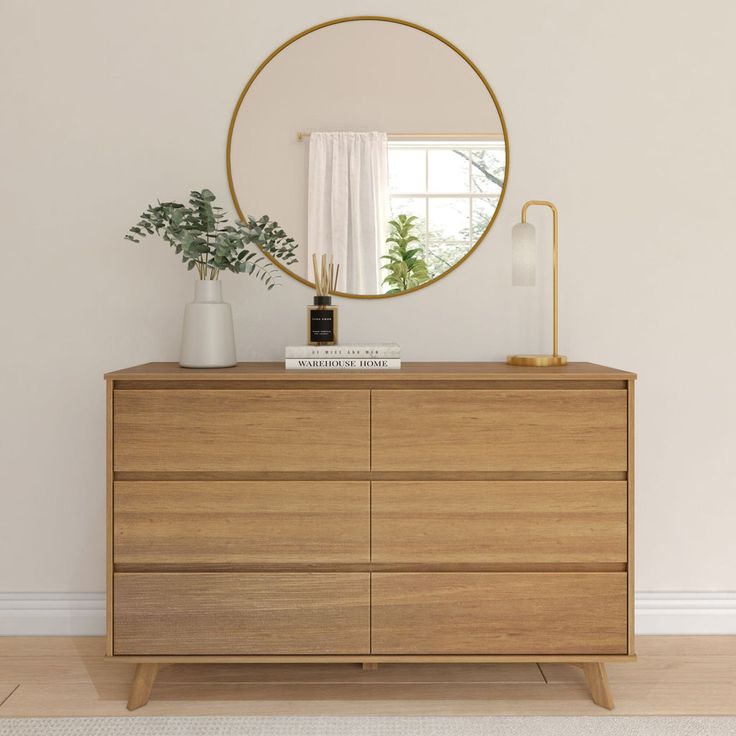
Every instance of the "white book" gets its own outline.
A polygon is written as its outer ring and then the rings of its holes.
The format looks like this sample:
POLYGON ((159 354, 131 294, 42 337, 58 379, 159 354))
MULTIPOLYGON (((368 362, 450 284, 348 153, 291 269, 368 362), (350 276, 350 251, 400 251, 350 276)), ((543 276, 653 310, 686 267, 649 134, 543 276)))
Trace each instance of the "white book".
POLYGON ((285 366, 286 370, 376 370, 399 369, 402 361, 398 358, 285 358, 285 366))
POLYGON ((304 358, 391 358, 396 359, 400 358, 400 346, 395 343, 362 344, 344 344, 329 346, 312 346, 308 345, 292 346, 285 346, 285 359, 304 358))

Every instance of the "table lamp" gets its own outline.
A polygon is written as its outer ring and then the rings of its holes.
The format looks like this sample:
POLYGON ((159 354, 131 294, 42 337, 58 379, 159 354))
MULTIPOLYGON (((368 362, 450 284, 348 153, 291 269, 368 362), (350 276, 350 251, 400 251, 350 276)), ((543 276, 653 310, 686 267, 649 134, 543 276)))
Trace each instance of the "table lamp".
POLYGON ((543 200, 529 200, 522 206, 521 222, 515 225, 512 231, 512 282, 514 286, 534 286, 536 281, 536 237, 534 227, 527 222, 527 211, 530 206, 545 206, 551 208, 553 220, 553 353, 549 355, 512 355, 507 358, 507 364, 518 366, 548 367, 566 365, 567 357, 558 354, 558 211, 553 203, 543 200))

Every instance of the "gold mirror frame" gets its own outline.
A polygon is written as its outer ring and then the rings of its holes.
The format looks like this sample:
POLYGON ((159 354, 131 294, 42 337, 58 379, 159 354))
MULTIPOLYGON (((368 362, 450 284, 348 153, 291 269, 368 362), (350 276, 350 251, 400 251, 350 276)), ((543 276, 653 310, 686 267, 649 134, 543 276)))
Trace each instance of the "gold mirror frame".
MULTIPOLYGON (((376 21, 394 23, 420 31, 440 41, 460 56, 477 75, 488 92, 494 104, 499 117, 504 138, 505 158, 504 180, 497 206, 487 226, 476 242, 465 255, 440 275, 413 288, 395 294, 356 294, 341 292, 334 292, 334 296, 363 299, 379 299, 400 296, 414 292, 433 284, 446 276, 464 263, 483 241, 492 227, 503 204, 508 181, 510 153, 507 127, 500 105, 490 85, 482 73, 469 57, 456 46, 444 37, 424 27, 405 20, 381 16, 352 16, 327 21, 311 27, 294 36, 279 46, 259 65, 246 84, 238 99, 231 117, 228 132, 226 150, 226 161, 228 184, 233 203, 240 219, 246 219, 236 195, 232 173, 231 158, 232 138, 237 117, 247 93, 263 69, 279 54, 292 44, 311 33, 338 24, 360 21, 376 21)), ((294 273, 267 252, 262 251, 267 258, 287 275, 313 289, 314 283, 294 273)))

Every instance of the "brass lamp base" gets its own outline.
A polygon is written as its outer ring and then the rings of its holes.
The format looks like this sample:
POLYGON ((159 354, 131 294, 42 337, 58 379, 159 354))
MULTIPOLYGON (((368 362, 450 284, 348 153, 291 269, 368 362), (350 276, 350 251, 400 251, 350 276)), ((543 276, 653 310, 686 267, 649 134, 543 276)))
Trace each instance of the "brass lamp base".
POLYGON ((567 364, 567 357, 560 355, 512 355, 507 358, 507 364, 516 366, 539 367, 563 366, 567 364))

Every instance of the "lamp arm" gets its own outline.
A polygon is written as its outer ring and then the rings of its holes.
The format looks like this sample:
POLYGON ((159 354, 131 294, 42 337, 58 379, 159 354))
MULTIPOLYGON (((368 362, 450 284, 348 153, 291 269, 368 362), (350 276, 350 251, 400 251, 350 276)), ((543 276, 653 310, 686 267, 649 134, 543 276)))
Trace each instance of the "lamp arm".
POLYGON ((530 206, 545 206, 551 209, 553 221, 553 356, 558 357, 558 211, 556 207, 552 202, 544 200, 530 200, 523 205, 521 215, 521 223, 527 223, 527 211, 530 206))

